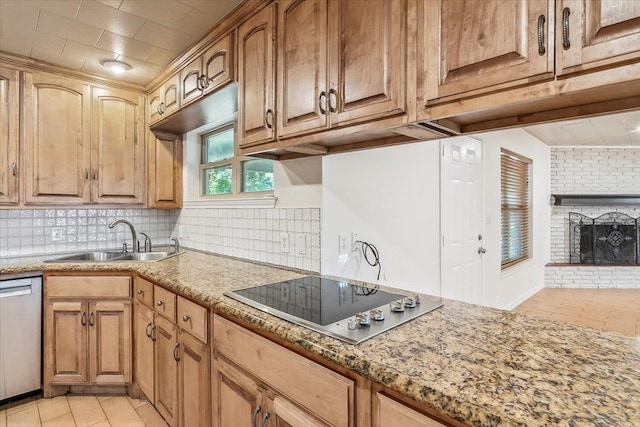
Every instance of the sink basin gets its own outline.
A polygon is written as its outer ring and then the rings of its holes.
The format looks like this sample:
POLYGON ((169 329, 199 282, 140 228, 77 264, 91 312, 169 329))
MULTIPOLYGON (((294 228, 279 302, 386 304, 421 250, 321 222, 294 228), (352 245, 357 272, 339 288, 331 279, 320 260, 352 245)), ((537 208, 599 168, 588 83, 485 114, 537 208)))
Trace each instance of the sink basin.
POLYGON ((163 251, 140 253, 126 253, 111 251, 105 251, 103 252, 89 252, 74 254, 46 260, 43 262, 52 263, 63 263, 67 262, 71 263, 76 262, 125 262, 138 261, 149 262, 158 261, 179 255, 185 252, 167 252, 163 251))

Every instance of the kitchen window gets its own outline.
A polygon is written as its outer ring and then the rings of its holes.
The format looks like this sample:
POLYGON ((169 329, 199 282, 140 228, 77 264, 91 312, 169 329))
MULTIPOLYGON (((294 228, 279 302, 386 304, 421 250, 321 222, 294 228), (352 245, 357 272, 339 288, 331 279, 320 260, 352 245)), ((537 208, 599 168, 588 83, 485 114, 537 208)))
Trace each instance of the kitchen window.
POLYGON ((200 169, 201 190, 200 194, 205 197, 212 196, 236 197, 238 196, 272 194, 274 186, 273 160, 237 155, 236 142, 236 132, 235 125, 231 124, 219 127, 201 135, 201 141, 202 151, 200 169))
POLYGON ((531 248, 531 210, 532 160, 502 148, 501 153, 501 267, 505 269, 530 258, 531 248))

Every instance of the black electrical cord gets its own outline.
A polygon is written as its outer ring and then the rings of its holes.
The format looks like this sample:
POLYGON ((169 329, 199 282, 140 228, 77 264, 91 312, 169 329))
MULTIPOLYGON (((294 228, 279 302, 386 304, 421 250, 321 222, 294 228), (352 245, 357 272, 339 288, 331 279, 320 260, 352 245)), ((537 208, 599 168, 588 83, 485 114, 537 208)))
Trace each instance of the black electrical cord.
POLYGON ((373 267, 378 266, 378 272, 376 281, 380 279, 381 267, 380 258, 379 253, 375 245, 364 241, 357 240, 355 243, 357 244, 361 244, 362 248, 363 256, 366 261, 369 265, 373 267), (369 257, 369 253, 373 257, 373 261, 369 257))

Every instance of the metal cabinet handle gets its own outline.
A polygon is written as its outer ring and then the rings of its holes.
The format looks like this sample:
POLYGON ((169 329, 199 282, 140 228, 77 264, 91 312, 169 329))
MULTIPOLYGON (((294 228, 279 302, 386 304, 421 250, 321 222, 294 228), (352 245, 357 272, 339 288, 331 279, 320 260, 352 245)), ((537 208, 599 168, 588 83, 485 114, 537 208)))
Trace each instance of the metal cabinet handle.
POLYGON ((326 115, 326 93, 327 92, 324 91, 320 92, 318 100, 319 110, 322 115, 326 115))
POLYGON ((185 314, 182 318, 183 322, 188 322, 190 320, 190 316, 189 316, 185 314))
POLYGON ((89 316, 89 324, 90 326, 94 326, 94 312, 91 312, 89 316))
POLYGON ((338 97, 337 91, 333 88, 329 90, 328 102, 329 110, 330 112, 335 113, 337 109, 338 97), (336 100, 334 101, 336 102, 332 102, 332 99, 336 100))
POLYGON ((273 111, 270 109, 268 109, 265 115, 265 122, 266 126, 268 129, 272 129, 273 127, 273 111))
POLYGON ((151 331, 149 330, 152 326, 152 324, 153 323, 149 322, 145 329, 145 332, 148 338, 151 338, 151 331))
POLYGON ((98 174, 98 172, 96 168, 94 168, 93 171, 93 180, 97 180, 98 174))
POLYGON ((157 338, 155 333, 156 329, 156 328, 155 324, 151 329, 151 335, 150 337, 152 341, 156 341, 157 338))
POLYGON ((14 161, 11 165, 12 174, 14 177, 17 176, 17 165, 14 161))
POLYGON ((82 326, 86 326, 86 312, 83 311, 81 315, 81 324, 82 326))
POLYGON ((270 413, 268 412, 266 412, 263 416, 260 426, 261 427, 265 427, 267 420, 270 416, 270 413))
POLYGON ((202 86, 203 90, 209 87, 209 83, 207 78, 203 73, 201 77, 202 81, 202 86))
POLYGON ((571 13, 570 8, 565 6, 562 13, 563 14, 562 19, 562 29, 563 49, 568 50, 571 46, 569 38, 569 21, 568 19, 571 13))
POLYGON ((178 363, 180 360, 179 353, 178 353, 180 345, 180 343, 176 343, 173 350, 173 354, 174 360, 176 360, 178 363))
POLYGON ((203 90, 203 88, 201 86, 201 78, 198 76, 196 80, 196 88, 199 90, 203 90))
POLYGON ((539 55, 543 55, 546 53, 546 49, 544 43, 544 25, 546 21, 546 19, 544 15, 540 15, 538 18, 538 51, 539 55))
POLYGON ((138 295, 140 295, 144 294, 144 291, 142 289, 138 289, 137 292, 138 295))
POLYGON ((84 179, 87 180, 89 179, 89 169, 87 168, 85 168, 84 173, 84 179))
POLYGON ((157 302, 157 306, 162 306, 164 304, 162 300, 158 300, 157 302))
POLYGON ((162 103, 160 103, 159 108, 159 112, 162 116, 165 112, 165 105, 163 101, 162 103))
POLYGON ((252 422, 251 426, 254 427, 256 427, 257 424, 257 420, 256 419, 258 414, 261 410, 262 409, 261 406, 257 406, 254 411, 253 414, 252 418, 252 422))

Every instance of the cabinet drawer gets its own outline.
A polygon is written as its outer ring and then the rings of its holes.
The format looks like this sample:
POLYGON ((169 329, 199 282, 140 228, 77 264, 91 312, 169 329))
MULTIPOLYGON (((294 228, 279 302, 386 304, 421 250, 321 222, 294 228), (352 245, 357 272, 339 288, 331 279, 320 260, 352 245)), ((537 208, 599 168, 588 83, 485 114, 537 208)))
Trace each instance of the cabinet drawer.
POLYGON ((176 321, 176 296, 174 293, 156 285, 154 285, 154 308, 157 313, 174 322, 176 321))
POLYGON ((134 287, 134 297, 135 301, 139 302, 149 307, 153 307, 153 301, 154 303, 153 294, 154 285, 150 282, 140 277, 136 277, 134 287))
POLYGON ((73 298, 81 297, 90 298, 94 297, 109 298, 130 298, 132 277, 128 276, 47 276, 46 281, 47 297, 62 298, 68 297, 73 298))
POLYGON ((177 299, 177 323, 182 329, 187 331, 204 342, 208 342, 207 326, 208 312, 205 308, 199 305, 179 296, 177 299))
POLYGON ((409 407, 378 392, 373 395, 373 427, 393 426, 394 425, 406 427, 447 427, 447 425, 433 419, 416 411, 409 407))
POLYGON ((353 406, 355 385, 353 381, 241 327, 222 317, 215 315, 213 325, 214 348, 221 354, 254 375, 267 384, 333 426, 347 426, 352 424, 352 414, 349 409, 353 406), (304 377, 305 381, 296 380, 304 377))

